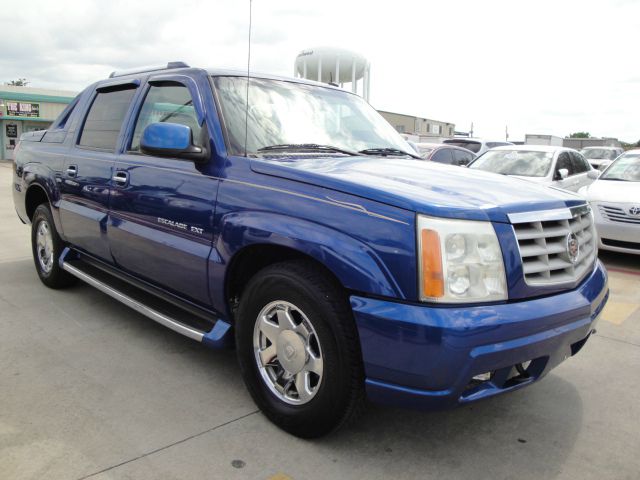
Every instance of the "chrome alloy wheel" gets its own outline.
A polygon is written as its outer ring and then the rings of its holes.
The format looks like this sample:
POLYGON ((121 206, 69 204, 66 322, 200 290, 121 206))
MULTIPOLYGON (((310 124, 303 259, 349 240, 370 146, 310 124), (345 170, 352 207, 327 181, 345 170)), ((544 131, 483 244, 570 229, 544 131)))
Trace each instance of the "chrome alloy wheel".
POLYGON ((39 224, 37 229, 36 242, 37 255, 40 266, 43 272, 47 274, 50 273, 53 267, 54 257, 53 239, 51 229, 47 221, 43 220, 39 224))
POLYGON ((278 300, 267 304, 259 313, 254 327, 253 344, 256 362, 263 380, 275 396, 288 404, 299 405, 309 402, 318 392, 323 376, 323 360, 321 347, 315 329, 304 313, 296 306, 286 301, 278 300))

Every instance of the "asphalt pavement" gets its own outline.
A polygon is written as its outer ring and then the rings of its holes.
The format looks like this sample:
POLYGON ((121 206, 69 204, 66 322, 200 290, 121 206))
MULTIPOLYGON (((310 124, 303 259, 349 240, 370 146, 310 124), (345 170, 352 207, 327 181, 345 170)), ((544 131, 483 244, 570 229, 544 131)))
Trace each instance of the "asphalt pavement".
POLYGON ((0 479, 267 479, 271 480, 334 479, 621 479, 638 480, 640 471, 640 257, 600 253, 610 272, 611 299, 594 334, 580 353, 563 363, 543 380, 523 390, 451 411, 428 413, 369 405, 359 423, 322 439, 307 442, 288 435, 269 423, 257 410, 242 383, 233 350, 213 351, 158 325, 83 283, 65 291, 49 290, 38 281, 31 256, 29 228, 17 220, 11 196, 11 164, 0 162, 0 479))

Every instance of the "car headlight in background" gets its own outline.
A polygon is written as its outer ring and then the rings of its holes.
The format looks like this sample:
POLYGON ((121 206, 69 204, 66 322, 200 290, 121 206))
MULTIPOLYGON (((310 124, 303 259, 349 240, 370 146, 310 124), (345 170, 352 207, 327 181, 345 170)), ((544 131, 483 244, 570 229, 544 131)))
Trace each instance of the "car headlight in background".
POLYGON ((444 219, 418 215, 417 220, 421 300, 445 303, 466 303, 478 301, 493 301, 506 300, 508 296, 502 252, 491 222, 444 219))

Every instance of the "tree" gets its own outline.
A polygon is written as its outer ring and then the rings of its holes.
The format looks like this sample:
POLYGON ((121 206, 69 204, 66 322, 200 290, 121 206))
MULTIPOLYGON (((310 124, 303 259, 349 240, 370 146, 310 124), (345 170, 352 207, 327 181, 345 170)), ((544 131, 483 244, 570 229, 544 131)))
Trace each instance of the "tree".
POLYGON ((18 78, 20 79, 9 81, 10 82, 5 82, 6 85, 15 86, 27 86, 30 82, 27 81, 26 78, 18 78))
POLYGON ((576 133, 571 133, 569 136, 569 138, 589 138, 591 137, 589 132, 574 132, 576 133))

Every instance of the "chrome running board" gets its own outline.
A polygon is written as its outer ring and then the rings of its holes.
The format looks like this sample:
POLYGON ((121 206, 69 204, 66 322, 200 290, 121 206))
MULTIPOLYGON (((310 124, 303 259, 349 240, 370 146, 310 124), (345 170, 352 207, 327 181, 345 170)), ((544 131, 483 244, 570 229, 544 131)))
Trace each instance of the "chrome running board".
POLYGON ((108 285, 86 274, 79 269, 67 263, 62 264, 63 269, 78 278, 133 309, 168 328, 188 337, 201 342, 205 333, 191 328, 178 322, 118 291, 112 288, 108 285))
POLYGON ((65 271, 152 320, 182 335, 215 348, 225 347, 231 345, 233 337, 231 325, 225 321, 216 318, 211 314, 206 315, 207 320, 203 320, 202 312, 190 312, 186 305, 182 309, 179 302, 169 302, 136 286, 135 283, 131 283, 117 277, 115 269, 110 275, 108 267, 96 268, 96 262, 89 257, 84 261, 85 255, 67 248, 60 257, 60 265, 65 271))

